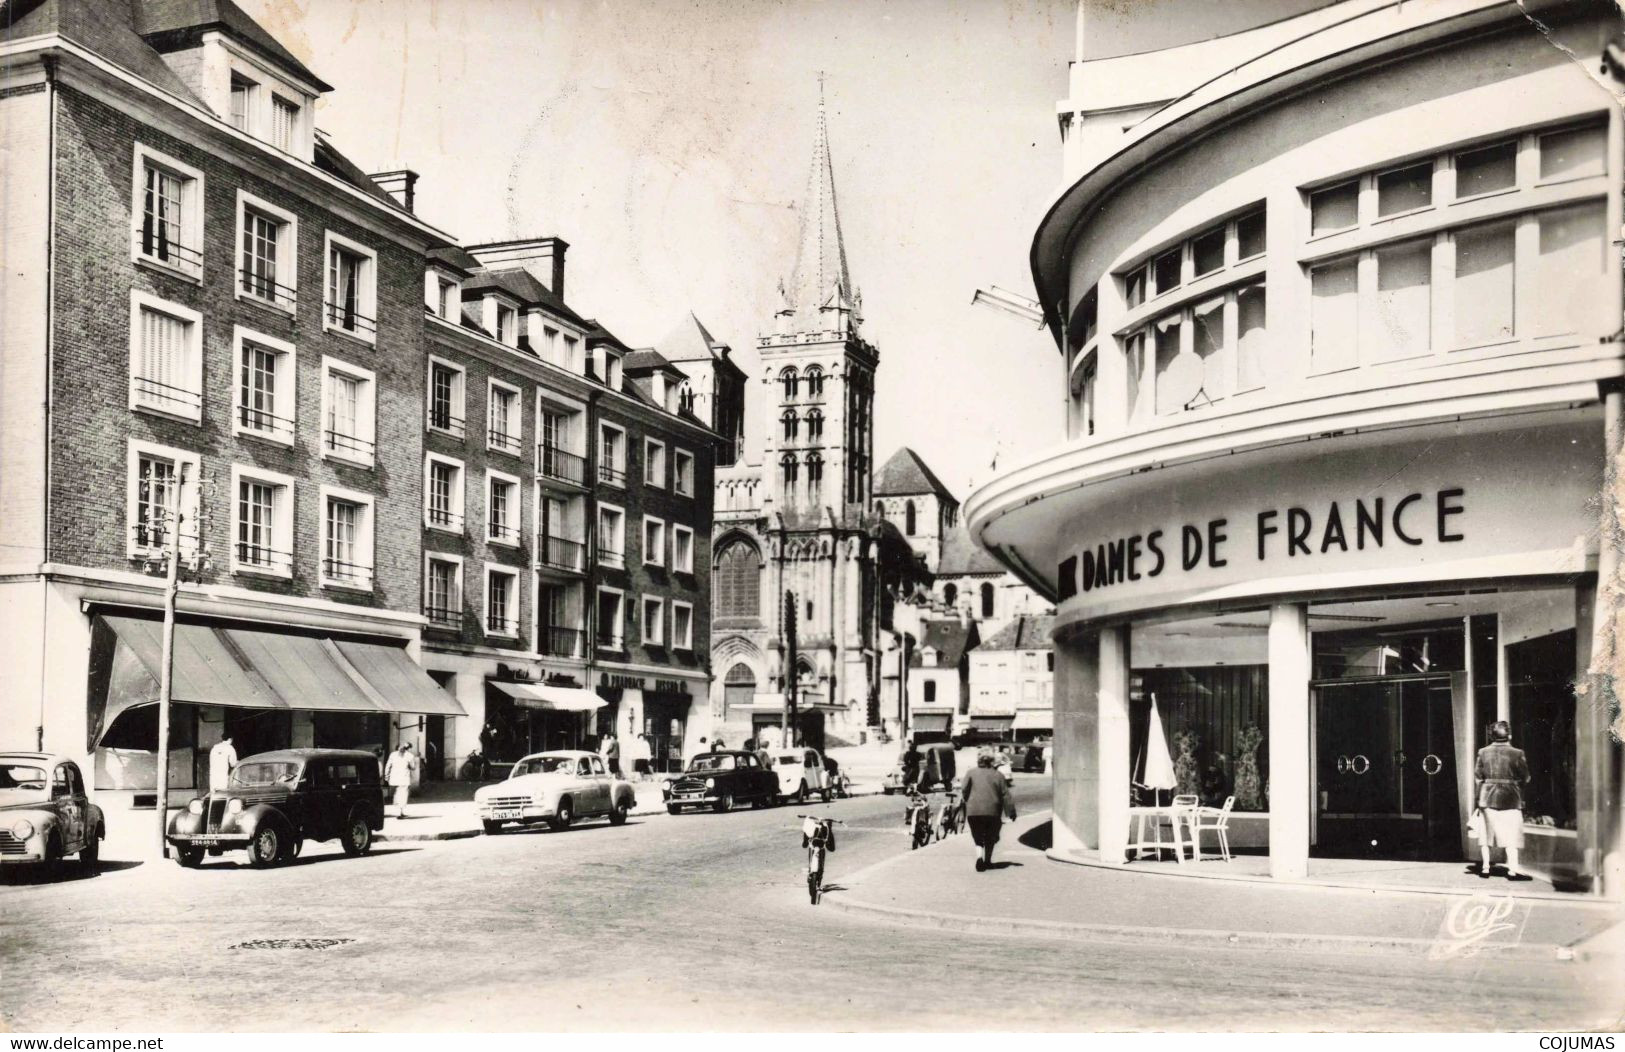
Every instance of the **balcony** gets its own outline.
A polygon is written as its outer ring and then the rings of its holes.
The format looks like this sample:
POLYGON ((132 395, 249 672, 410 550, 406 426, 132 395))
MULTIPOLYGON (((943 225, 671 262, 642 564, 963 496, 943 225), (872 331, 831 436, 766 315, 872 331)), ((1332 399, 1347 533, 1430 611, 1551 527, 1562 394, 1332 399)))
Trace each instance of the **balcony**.
POLYGON ((585 640, 585 631, 578 629, 550 626, 544 626, 538 633, 538 652, 546 656, 568 658, 579 658, 583 656, 583 648, 585 640))
POLYGON ((522 445, 520 437, 503 429, 489 429, 487 435, 488 449, 509 454, 515 456, 520 456, 522 445))
POLYGON ((575 573, 582 573, 584 569, 585 543, 582 541, 542 534, 538 536, 538 562, 545 568, 575 573))
POLYGON ((538 445, 537 461, 539 474, 544 478, 577 486, 585 486, 587 474, 586 459, 582 456, 544 443, 538 445))

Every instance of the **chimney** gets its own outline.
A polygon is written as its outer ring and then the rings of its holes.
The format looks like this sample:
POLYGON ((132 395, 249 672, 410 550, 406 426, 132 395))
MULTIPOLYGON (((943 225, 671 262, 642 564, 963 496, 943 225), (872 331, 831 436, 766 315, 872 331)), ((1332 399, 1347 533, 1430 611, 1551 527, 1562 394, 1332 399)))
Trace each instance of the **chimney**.
POLYGON ((372 181, 406 211, 415 214, 415 184, 421 176, 410 168, 371 174, 372 181))
POLYGON ((468 251, 485 266, 492 269, 506 269, 518 265, 562 299, 564 295, 565 259, 568 243, 557 237, 545 237, 533 239, 499 242, 482 245, 468 246, 468 251))

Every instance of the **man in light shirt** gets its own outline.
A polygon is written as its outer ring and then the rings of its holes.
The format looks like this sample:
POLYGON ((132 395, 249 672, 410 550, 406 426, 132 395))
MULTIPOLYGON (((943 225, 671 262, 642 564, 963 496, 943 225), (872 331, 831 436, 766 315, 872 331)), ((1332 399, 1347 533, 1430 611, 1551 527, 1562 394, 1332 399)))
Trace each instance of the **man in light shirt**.
POLYGON ((227 789, 231 772, 238 763, 238 756, 231 737, 227 735, 212 748, 209 755, 209 787, 211 791, 227 789))

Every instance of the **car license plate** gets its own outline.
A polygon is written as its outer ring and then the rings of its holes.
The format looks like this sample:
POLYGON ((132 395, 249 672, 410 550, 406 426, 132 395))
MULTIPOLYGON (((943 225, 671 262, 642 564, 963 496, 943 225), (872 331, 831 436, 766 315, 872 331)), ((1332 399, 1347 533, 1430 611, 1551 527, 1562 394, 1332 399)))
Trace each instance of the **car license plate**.
POLYGON ((496 809, 491 812, 492 820, 518 820, 522 818, 522 810, 518 809, 496 809))
POLYGON ((209 844, 210 843, 218 843, 231 838, 217 834, 196 834, 186 838, 189 842, 209 844))
POLYGON ((684 792, 682 793, 673 794, 676 799, 688 800, 700 798, 703 794, 699 792, 684 792))

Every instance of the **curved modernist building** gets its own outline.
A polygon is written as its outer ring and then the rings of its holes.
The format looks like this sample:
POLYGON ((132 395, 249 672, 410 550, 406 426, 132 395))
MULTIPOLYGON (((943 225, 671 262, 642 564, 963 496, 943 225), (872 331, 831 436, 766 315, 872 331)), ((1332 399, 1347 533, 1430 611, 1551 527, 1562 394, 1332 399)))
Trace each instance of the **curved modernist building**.
POLYGON ((1068 441, 981 488, 965 508, 972 536, 1056 604, 1056 847, 1123 860, 1131 799, 1148 732, 1168 735, 1181 789, 1236 803, 1231 842, 1267 848, 1274 875, 1303 876, 1319 857, 1471 859, 1472 760, 1490 722, 1507 718, 1534 771, 1526 796, 1526 864, 1564 886, 1619 889, 1620 749, 1608 726, 1619 714, 1609 682, 1588 672, 1613 658, 1611 589, 1616 557, 1604 477, 1621 441, 1621 129, 1616 15, 1607 4, 1442 0, 1423 4, 1349 0, 1246 32, 1169 50, 1076 64, 1061 118, 1069 180, 1038 229, 1031 254, 1036 287, 1067 366, 1068 441))

